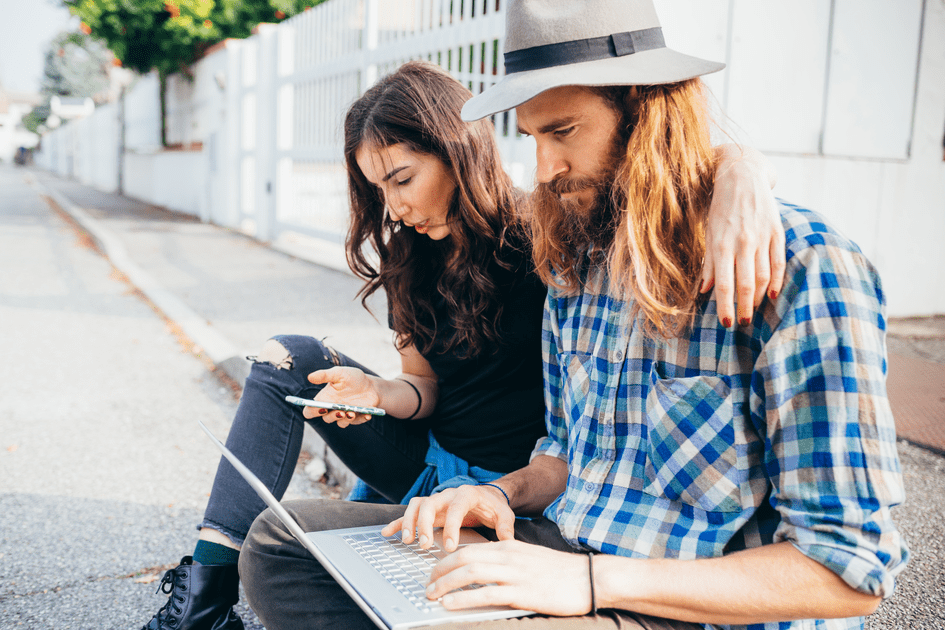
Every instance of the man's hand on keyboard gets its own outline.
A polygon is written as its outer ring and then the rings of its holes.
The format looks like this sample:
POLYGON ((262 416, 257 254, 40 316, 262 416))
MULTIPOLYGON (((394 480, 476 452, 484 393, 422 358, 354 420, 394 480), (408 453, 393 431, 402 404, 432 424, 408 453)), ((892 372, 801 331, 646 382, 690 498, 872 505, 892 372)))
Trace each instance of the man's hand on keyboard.
POLYGON ((503 605, 550 615, 567 616, 587 614, 592 609, 587 555, 563 552, 514 540, 487 544, 465 546, 442 560, 434 568, 426 594, 429 599, 440 599, 445 608, 458 609, 482 606, 503 605), (455 591, 473 583, 484 584, 479 589, 455 591))
POLYGON ((387 525, 381 533, 386 536, 390 536, 401 530, 403 542, 412 543, 416 537, 421 547, 428 548, 433 544, 433 528, 442 526, 445 551, 456 551, 460 527, 473 527, 481 525, 494 529, 499 540, 513 540, 515 516, 501 492, 494 487, 468 485, 449 489, 429 497, 419 497, 411 499, 403 517, 387 525))

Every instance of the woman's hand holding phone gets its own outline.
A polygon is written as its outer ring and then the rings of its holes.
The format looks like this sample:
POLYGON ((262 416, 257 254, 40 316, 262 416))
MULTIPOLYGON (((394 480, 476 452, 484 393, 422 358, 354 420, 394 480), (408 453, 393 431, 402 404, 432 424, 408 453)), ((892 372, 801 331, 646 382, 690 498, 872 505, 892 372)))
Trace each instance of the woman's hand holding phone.
POLYGON ((335 422, 342 428, 370 421, 376 415, 384 415, 384 411, 378 408, 380 397, 373 380, 364 371, 353 367, 340 366, 323 370, 319 370, 309 374, 308 379, 312 384, 326 384, 313 402, 336 403, 345 407, 337 408, 311 406, 307 403, 301 403, 306 405, 303 414, 306 418, 314 418, 320 416, 327 422, 335 422))

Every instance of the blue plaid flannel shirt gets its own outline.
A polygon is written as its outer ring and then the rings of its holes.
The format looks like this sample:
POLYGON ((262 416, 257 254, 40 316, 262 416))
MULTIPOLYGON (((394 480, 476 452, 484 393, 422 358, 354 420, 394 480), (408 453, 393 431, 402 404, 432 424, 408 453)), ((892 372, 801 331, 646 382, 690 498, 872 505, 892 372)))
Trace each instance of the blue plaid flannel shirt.
MULTIPOLYGON (((703 558, 788 540, 804 554, 831 569, 856 590, 888 597, 909 553, 890 516, 890 508, 904 499, 894 424, 886 394, 884 298, 877 273, 855 245, 830 228, 815 213, 785 204, 781 210, 787 238, 787 270, 783 292, 774 302, 766 299, 750 325, 727 330, 719 325, 714 301, 706 301, 687 337, 668 340, 646 335, 626 304, 608 295, 606 278, 599 270, 589 275, 582 295, 558 298, 551 290, 544 314, 543 353, 548 434, 533 452, 569 461, 567 489, 545 512, 574 546, 638 558, 703 558)), ((842 620, 813 620, 740 626, 747 628, 860 628, 862 617, 842 620)))

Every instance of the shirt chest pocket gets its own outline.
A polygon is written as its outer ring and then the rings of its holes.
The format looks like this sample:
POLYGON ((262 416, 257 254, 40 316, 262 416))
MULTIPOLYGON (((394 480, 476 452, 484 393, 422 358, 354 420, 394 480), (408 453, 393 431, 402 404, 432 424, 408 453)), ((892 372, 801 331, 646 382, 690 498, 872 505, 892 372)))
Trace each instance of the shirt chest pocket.
POLYGON ((712 512, 732 512, 742 509, 740 490, 748 475, 746 448, 743 434, 736 430, 730 384, 726 376, 703 376, 669 379, 660 379, 655 369, 651 372, 644 416, 648 434, 644 492, 712 512))

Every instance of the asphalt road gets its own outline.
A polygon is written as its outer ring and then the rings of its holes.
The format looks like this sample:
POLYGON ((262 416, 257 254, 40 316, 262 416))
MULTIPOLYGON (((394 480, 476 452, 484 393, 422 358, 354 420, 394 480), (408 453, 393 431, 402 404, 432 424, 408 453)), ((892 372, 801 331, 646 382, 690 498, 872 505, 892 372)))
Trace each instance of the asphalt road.
MULTIPOLYGON (((165 567, 191 551, 219 455, 195 422, 198 418, 223 437, 237 405, 234 390, 211 373, 206 364, 191 353, 185 340, 112 267, 72 224, 23 183, 22 173, 0 167, 0 347, 4 358, 0 365, 0 628, 112 629, 139 628, 167 599, 154 593, 165 567)), ((319 485, 298 474, 290 492, 297 496, 322 493, 319 485)), ((249 628, 261 628, 243 605, 242 611, 249 628)))

